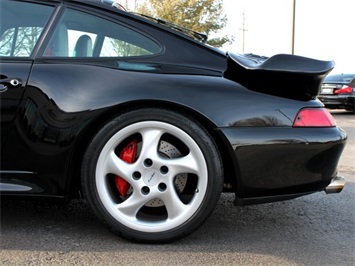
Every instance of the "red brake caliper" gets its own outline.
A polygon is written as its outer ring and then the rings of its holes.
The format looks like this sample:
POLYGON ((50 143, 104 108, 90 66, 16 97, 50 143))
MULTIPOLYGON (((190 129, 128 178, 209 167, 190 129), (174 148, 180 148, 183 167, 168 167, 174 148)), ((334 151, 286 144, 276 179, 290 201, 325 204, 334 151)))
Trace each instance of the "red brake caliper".
MULTIPOLYGON (((123 149, 120 153, 120 154, 119 158, 128 163, 133 163, 136 157, 137 151, 137 141, 133 140, 125 147, 123 149)), ((118 190, 121 196, 126 197, 129 187, 130 186, 128 182, 121 177, 116 175, 115 179, 115 183, 118 190)))

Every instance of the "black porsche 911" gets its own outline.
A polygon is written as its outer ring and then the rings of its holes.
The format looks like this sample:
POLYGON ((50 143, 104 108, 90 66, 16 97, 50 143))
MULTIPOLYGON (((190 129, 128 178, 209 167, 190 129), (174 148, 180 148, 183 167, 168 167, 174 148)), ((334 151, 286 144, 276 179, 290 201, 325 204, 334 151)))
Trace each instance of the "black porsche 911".
POLYGON ((261 60, 254 56, 226 53, 205 44, 206 36, 161 20, 123 11, 99 1, 31 0, 1 0, 0 32, 1 80, 0 90, 1 110, 1 168, 0 191, 2 197, 51 200, 66 200, 83 195, 98 218, 114 232, 133 241, 150 242, 167 242, 186 236, 201 225, 213 211, 222 192, 235 194, 237 205, 255 204, 289 199, 319 191, 331 193, 340 192, 345 184, 344 178, 337 175, 337 165, 347 139, 346 133, 338 127, 330 114, 317 98, 323 80, 333 67, 333 62, 282 54, 261 60))

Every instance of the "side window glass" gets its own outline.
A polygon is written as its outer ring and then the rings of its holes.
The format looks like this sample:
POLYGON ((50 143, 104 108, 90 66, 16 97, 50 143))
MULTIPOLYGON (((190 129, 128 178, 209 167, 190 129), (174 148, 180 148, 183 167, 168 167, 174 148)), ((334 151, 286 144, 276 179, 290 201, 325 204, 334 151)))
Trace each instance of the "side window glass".
MULTIPOLYGON (((141 39, 141 44, 133 42, 126 41, 124 40, 106 36, 103 43, 100 54, 100 57, 123 57, 138 56, 142 56, 154 54, 155 48, 150 49, 147 45, 146 37, 136 34, 136 38, 137 40, 141 39)), ((160 49, 157 46, 156 52, 159 52, 160 49)))
POLYGON ((120 24, 89 14, 71 9, 67 9, 60 21, 45 51, 44 56, 49 57, 123 57, 144 56, 159 53, 161 49, 158 44, 146 36, 120 24))
POLYGON ((1 4, 0 43, 0 56, 15 57, 29 57, 31 54, 42 32, 44 27, 50 16, 54 8, 52 7, 36 4, 20 2, 3 1, 1 4))

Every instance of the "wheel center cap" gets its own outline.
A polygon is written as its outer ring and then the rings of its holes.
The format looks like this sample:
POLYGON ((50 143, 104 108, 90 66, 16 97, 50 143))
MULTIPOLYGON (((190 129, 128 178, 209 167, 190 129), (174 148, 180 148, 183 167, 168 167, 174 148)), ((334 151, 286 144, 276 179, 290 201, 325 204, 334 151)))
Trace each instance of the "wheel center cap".
POLYGON ((157 184, 159 182, 160 178, 159 172, 151 169, 151 170, 146 171, 144 174, 143 179, 146 185, 147 184, 149 186, 153 186, 157 184))

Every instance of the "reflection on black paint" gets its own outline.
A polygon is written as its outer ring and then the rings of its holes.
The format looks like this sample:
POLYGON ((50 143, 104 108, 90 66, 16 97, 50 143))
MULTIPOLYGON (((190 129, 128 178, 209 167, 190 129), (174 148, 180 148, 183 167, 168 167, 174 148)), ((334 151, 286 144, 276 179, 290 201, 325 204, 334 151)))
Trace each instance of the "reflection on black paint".
POLYGON ((258 117, 241 120, 235 122, 230 124, 229 126, 240 127, 240 126, 247 127, 257 127, 276 126, 282 126, 283 124, 283 122, 279 119, 275 117, 271 116, 263 116, 262 118, 258 117))
POLYGON ((21 131, 27 135, 27 137, 33 141, 40 141, 50 143, 56 143, 61 145, 65 145, 71 142, 75 138, 75 134, 83 125, 80 113, 66 113, 58 108, 56 104, 51 100, 49 99, 37 89, 32 87, 27 89, 32 91, 31 96, 26 99, 23 107, 20 111, 20 119, 19 119, 21 131))

